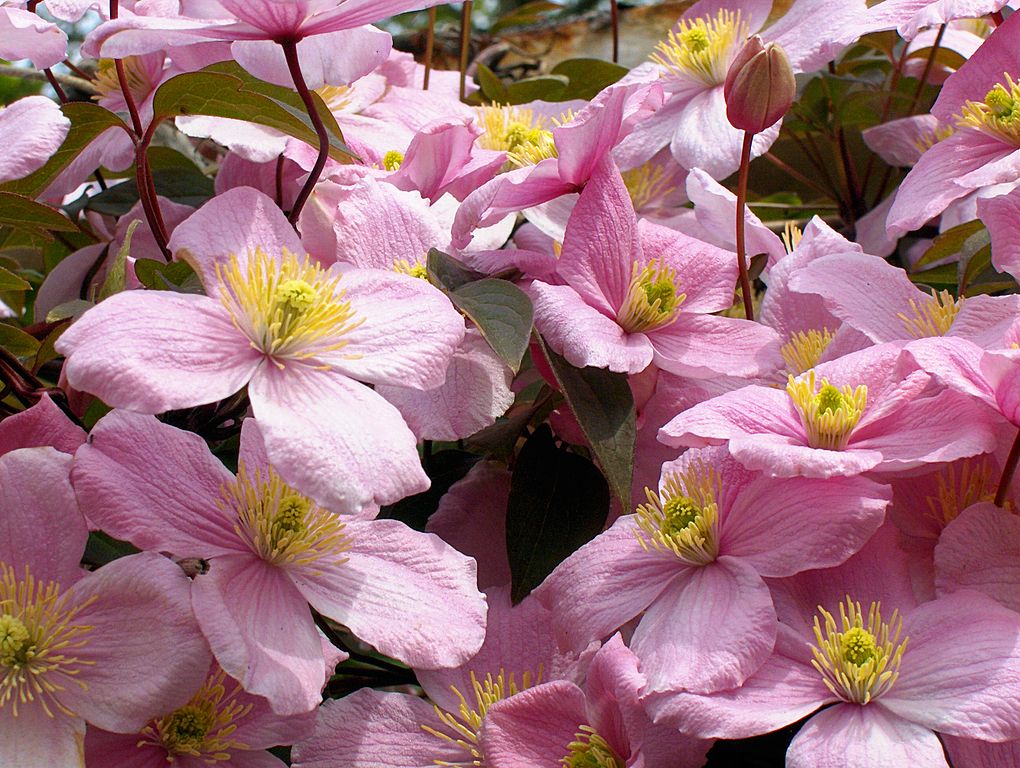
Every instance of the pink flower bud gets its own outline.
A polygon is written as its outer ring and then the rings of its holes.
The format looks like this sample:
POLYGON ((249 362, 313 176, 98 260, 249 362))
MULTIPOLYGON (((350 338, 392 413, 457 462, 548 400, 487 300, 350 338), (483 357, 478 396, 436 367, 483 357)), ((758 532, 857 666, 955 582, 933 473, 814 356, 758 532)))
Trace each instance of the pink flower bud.
POLYGON ((791 65, 782 47, 775 43, 764 44, 759 36, 753 36, 740 50, 729 67, 724 86, 724 94, 727 107, 727 117, 734 127, 756 134, 772 126, 782 118, 791 106, 796 96, 796 84, 791 65))

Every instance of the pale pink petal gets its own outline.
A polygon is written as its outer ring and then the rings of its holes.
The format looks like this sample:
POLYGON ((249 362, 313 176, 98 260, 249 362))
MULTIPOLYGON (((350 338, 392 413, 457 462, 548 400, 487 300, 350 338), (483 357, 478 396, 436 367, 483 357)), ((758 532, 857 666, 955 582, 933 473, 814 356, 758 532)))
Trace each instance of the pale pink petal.
POLYGON ((35 405, 0 422, 0 455, 21 448, 50 446, 64 453, 73 453, 85 441, 86 435, 83 429, 72 422, 60 408, 56 406, 48 394, 44 393, 35 405))
POLYGON ((1014 276, 1020 276, 1020 240, 1017 236, 1018 223, 1020 223, 1020 191, 1014 191, 1005 195, 979 200, 977 204, 979 217, 986 225, 992 240, 992 259, 994 267, 1001 272, 1007 272, 1014 276))
POLYGON ((882 705, 904 718, 941 732, 974 738, 1003 740, 1020 739, 1020 616, 975 591, 960 591, 921 605, 904 616, 904 632, 909 638, 898 679, 890 692, 881 698, 882 705))
POLYGON ((585 697, 580 688, 568 681, 554 681, 531 688, 494 704, 489 709, 483 722, 480 739, 486 765, 495 768, 543 768, 554 765, 570 754, 569 746, 581 726, 586 724, 585 697))
POLYGON ((816 478, 847 477, 860 474, 879 466, 883 460, 883 454, 877 449, 861 449, 838 451, 812 448, 779 435, 764 435, 734 436, 730 441, 730 451, 745 467, 765 472, 770 476, 779 477, 802 476, 816 478))
POLYGON ((943 383, 994 408, 998 406, 996 388, 1008 370, 997 358, 986 356, 981 348, 972 342, 961 338, 930 338, 911 343, 907 348, 907 353, 925 370, 933 374, 943 383))
MULTIPOLYGON (((476 126, 468 116, 440 119, 430 123, 415 135, 404 154, 404 159, 399 169, 387 178, 387 182, 404 191, 416 190, 425 198, 438 199, 470 160, 475 140, 481 133, 481 129, 476 126)), ((474 187, 481 186, 482 181, 474 187)))
POLYGON ((753 568, 739 559, 722 556, 710 565, 691 569, 670 584, 645 611, 632 640, 632 649, 641 660, 642 670, 648 680, 647 693, 665 692, 681 689, 692 692, 705 693, 736 687, 757 670, 772 652, 776 633, 776 617, 769 590, 753 568))
POLYGON ((86 727, 81 717, 69 717, 59 713, 54 717, 48 716, 41 706, 20 706, 17 718, 12 715, 10 705, 0 711, 0 763, 6 768, 38 768, 42 766, 66 768, 85 768, 84 740, 86 727))
POLYGON ((87 643, 73 654, 83 662, 76 678, 84 687, 69 682, 59 694, 60 702, 103 730, 135 732, 154 716, 167 713, 185 704, 204 681, 211 659, 191 608, 191 582, 181 569, 169 559, 151 552, 117 559, 79 581, 70 591, 72 601, 85 605, 75 619, 77 624, 93 627, 85 636, 87 643))
POLYGON ((633 374, 641 372, 652 362, 653 348, 647 336, 640 333, 628 334, 610 317, 591 305, 570 286, 550 285, 536 280, 529 287, 528 291, 533 301, 535 313, 535 326, 552 349, 574 366, 582 368, 588 366, 633 374))
POLYGON ((396 520, 378 520, 366 522, 350 521, 344 530, 350 547, 344 554, 344 561, 315 563, 305 568, 293 568, 290 573, 295 585, 318 612, 350 628, 359 637, 382 652, 415 667, 429 668, 458 666, 479 650, 485 635, 485 600, 476 587, 475 563, 432 534, 418 533, 396 520))
POLYGON ((796 0, 779 20, 765 29, 763 33, 764 37, 781 45, 787 54, 795 73, 808 72, 824 67, 826 63, 836 58, 848 46, 857 42, 862 33, 861 26, 864 21, 867 7, 865 0, 845 0, 834 7, 828 0, 796 0))
POLYGON ((973 739, 960 738, 943 734, 942 739, 947 751, 955 766, 967 766, 967 768, 1013 768, 1020 763, 1020 741, 1014 741, 1003 743, 990 743, 973 739))
POLYGON ((25 567, 30 567, 34 578, 44 583, 55 581, 66 589, 85 574, 79 566, 88 534, 85 518, 79 510, 69 478, 71 463, 70 457, 51 448, 40 447, 15 450, 0 457, 0 561, 13 569, 16 577, 21 577, 25 567))
MULTIPOLYGON (((17 100, 5 108, 0 109, 0 134, 5 137, 5 150, 0 159, 0 183, 23 177, 43 166, 62 144, 70 128, 70 120, 65 117, 56 103, 42 96, 31 96, 17 100)), ((6 34, 3 30, 5 13, 28 13, 17 8, 0 8, 0 40, 4 40, 6 34)), ((15 59, 20 57, 6 54, 0 44, 0 58, 15 59)), ((62 60, 65 54, 63 43, 57 61, 62 60)), ((34 14, 28 14, 42 24, 46 24, 34 14)), ((52 66, 53 62, 40 66, 52 66)))
POLYGON ((708 378, 718 375, 750 377, 771 373, 781 367, 780 338, 773 329, 755 322, 711 315, 698 315, 682 311, 674 322, 660 329, 650 331, 648 337, 655 351, 654 363, 670 373, 695 378, 708 378))
POLYGON ((200 139, 210 139, 226 147, 237 156, 256 163, 274 162, 286 149, 289 140, 286 135, 272 128, 247 121, 202 115, 176 117, 175 123, 182 133, 190 137, 200 139))
POLYGON ((262 363, 262 356, 251 347, 247 339, 235 329, 225 309, 214 299, 200 295, 150 291, 128 291, 114 295, 89 310, 58 339, 56 350, 67 357, 64 371, 72 388, 96 395, 109 405, 151 414, 218 401, 240 391, 262 363))
POLYGON ((982 295, 970 297, 964 302, 946 335, 966 338, 987 350, 1008 350, 1020 331, 1020 296, 1013 294, 1002 296, 994 296, 982 295))
POLYGON ((766 435, 772 433, 787 439, 790 444, 804 443, 803 428, 794 414, 787 394, 774 388, 758 386, 749 386, 719 396, 693 406, 666 424, 659 432, 659 440, 673 447, 687 446, 696 447, 723 443, 728 439, 766 435))
POLYGON ((406 386, 429 390, 443 383, 449 362, 465 335, 464 319, 445 295, 427 281, 406 275, 374 269, 357 269, 345 272, 340 284, 346 301, 350 302, 355 318, 364 322, 342 335, 346 344, 342 349, 318 356, 337 372, 365 382, 406 386))
MULTIPOLYGON (((85 753, 88 766, 110 764, 115 765, 119 768, 164 768, 168 760, 168 754, 165 749, 157 745, 141 742, 138 734, 122 734, 105 731, 91 726, 85 735, 85 753)), ((181 768, 178 764, 174 768, 181 768)))
POLYGON ((907 765, 928 768, 948 768, 940 742, 934 732, 885 711, 879 703, 867 706, 840 704, 819 713, 812 717, 796 735, 787 752, 786 762, 787 768, 902 768, 907 765))
POLYGON ((979 591, 1016 611, 1020 610, 1020 596, 1016 587, 1020 582, 1020 518, 990 503, 978 503, 967 508, 943 530, 935 550, 936 586, 939 594, 948 594, 962 589, 979 591))
MULTIPOLYGON (((42 69, 52 67, 62 61, 67 54, 67 35, 53 23, 40 18, 35 12, 9 6, 0 7, 0 58, 11 60, 30 59, 35 68, 42 69)), ((8 126, 3 126, 5 136, 30 140, 36 138, 29 135, 18 137, 15 132, 8 133, 8 126)), ((33 101, 37 98, 41 100, 45 97, 33 97, 33 101)))
POLYGON ((268 366, 250 384, 249 393, 255 415, 259 422, 270 460, 287 483, 333 512, 355 513, 372 503, 387 504, 428 488, 429 481, 421 467, 415 439, 396 409, 369 388, 338 375, 298 365, 290 365, 284 371, 268 366))
POLYGON ((219 556, 211 562, 209 572, 196 578, 193 590, 193 604, 198 621, 218 663, 250 693, 268 698, 275 713, 283 715, 300 714, 314 709, 321 699, 324 663, 321 645, 305 600, 284 573, 251 554, 219 556))
POLYGON ((93 429, 89 441, 76 453, 72 481, 82 510, 95 525, 116 538, 132 543, 139 548, 170 552, 181 558, 205 557, 248 550, 235 531, 236 520, 229 517, 217 505, 224 500, 222 490, 234 482, 234 477, 211 453, 202 437, 160 422, 154 417, 116 410, 100 420, 93 429))
MULTIPOLYGON (((861 135, 870 150, 875 153, 886 163, 893 166, 910 167, 922 156, 925 145, 923 141, 935 136, 940 124, 938 118, 930 114, 923 114, 892 120, 864 130, 861 135)), ((883 5, 889 5, 888 0, 883 5)))

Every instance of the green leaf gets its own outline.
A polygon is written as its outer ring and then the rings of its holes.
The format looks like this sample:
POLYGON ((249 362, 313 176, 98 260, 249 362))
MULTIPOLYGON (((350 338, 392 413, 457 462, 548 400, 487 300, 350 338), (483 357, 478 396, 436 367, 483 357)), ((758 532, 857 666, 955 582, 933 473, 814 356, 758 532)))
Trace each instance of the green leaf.
POLYGON ((0 292, 15 291, 26 291, 31 289, 31 285, 26 281, 12 272, 0 267, 0 292))
POLYGON ((565 77, 570 81, 566 90, 562 96, 562 100, 582 99, 590 100, 607 87, 617 82, 630 71, 627 68, 602 59, 590 58, 576 58, 562 61, 551 70, 551 75, 565 77))
POLYGON ((95 305, 92 301, 78 299, 60 304, 49 311, 46 316, 46 322, 51 323, 66 319, 76 320, 86 311, 95 305))
POLYGON ((500 17, 489 29, 489 34, 494 35, 511 27, 532 25, 541 21, 551 14, 561 12, 564 8, 556 3, 545 0, 535 0, 523 4, 500 17))
POLYGON ((573 366, 547 346, 539 336, 540 344, 566 400, 594 451, 614 493, 628 510, 630 505, 636 432, 634 401, 626 375, 611 372, 606 369, 588 367, 580 369, 573 366))
POLYGON ((452 302, 472 320, 495 353, 516 373, 520 370, 521 361, 528 347, 533 323, 533 307, 530 298, 517 286, 505 280, 488 278, 465 284, 448 294, 452 302))
POLYGON ((608 516, 610 501, 609 485, 596 466, 584 457, 558 449, 548 425, 542 425, 531 436, 520 451, 513 472, 506 516, 506 544, 511 573, 511 599, 514 604, 519 603, 552 572, 559 563, 601 532, 608 516))
POLYGON ((914 270, 920 270, 939 261, 956 257, 960 254, 969 250, 971 255, 990 243, 990 238, 984 225, 980 220, 974 220, 956 226, 938 235, 928 249, 914 265, 914 270))
POLYGON ((130 253, 131 244, 135 231, 141 223, 141 219, 135 219, 129 223, 123 243, 120 248, 99 292, 98 301, 101 301, 115 294, 125 290, 126 280, 126 269, 127 259, 130 253))
POLYGON ((15 326, 0 322, 0 345, 19 358, 34 358, 39 349, 41 343, 36 339, 15 326))
MULTIPOLYGON (((215 66, 202 71, 178 75, 164 82, 156 92, 153 103, 154 113, 159 120, 178 116, 205 115, 247 121, 270 127, 314 146, 318 146, 318 137, 299 100, 296 93, 234 72, 226 73, 214 71, 215 66), (293 103, 298 98, 298 107, 293 103)), ((335 120, 330 113, 326 126, 332 134, 330 156, 339 162, 349 162, 353 154, 343 141, 335 120)), ((317 95, 313 93, 319 115, 329 110, 317 95)))
POLYGON ((397 519, 417 530, 424 530, 429 518, 436 510, 441 499, 453 484, 464 477, 467 473, 482 457, 468 452, 456 450, 445 450, 437 452, 428 458, 426 469, 431 481, 431 486, 427 491, 405 498, 393 504, 382 508, 379 517, 386 519, 397 519))
POLYGON ((569 81, 566 77, 549 75, 522 79, 507 86, 507 103, 512 104, 523 104, 537 100, 552 102, 563 101, 569 81))
POLYGON ((52 240, 51 231, 67 232, 77 230, 76 225, 60 212, 42 203, 18 194, 0 191, 0 227, 8 227, 42 237, 47 240, 52 240))
POLYGON ((71 127, 67 136, 61 146, 43 167, 26 177, 0 185, 0 191, 11 192, 33 198, 41 195, 57 176, 90 144, 101 134, 112 127, 119 127, 129 131, 126 125, 116 114, 98 105, 86 102, 72 102, 62 106, 61 111, 71 120, 71 127))
POLYGON ((504 104, 508 103, 510 97, 506 87, 495 73, 490 68, 480 62, 477 66, 477 78, 482 94, 490 101, 499 104, 504 104))
MULTIPOLYGON (((188 158, 181 153, 164 147, 151 147, 148 158, 157 194, 182 205, 199 207, 214 195, 214 181, 209 178, 188 158)), ((84 200, 84 208, 108 215, 123 216, 139 201, 136 179, 132 176, 123 182, 84 200)))
POLYGON ((958 284, 958 269, 956 264, 951 263, 920 272, 911 274, 910 278, 912 282, 937 288, 950 288, 955 289, 958 284))
POLYGON ((437 249, 430 249, 427 258, 427 269, 430 279, 435 285, 448 291, 453 291, 468 283, 485 278, 484 274, 471 270, 449 255, 437 249))
POLYGON ((186 262, 176 261, 168 263, 149 259, 140 259, 135 262, 134 267, 136 277, 146 288, 158 290, 167 290, 179 292, 189 292, 197 279, 195 272, 186 262))

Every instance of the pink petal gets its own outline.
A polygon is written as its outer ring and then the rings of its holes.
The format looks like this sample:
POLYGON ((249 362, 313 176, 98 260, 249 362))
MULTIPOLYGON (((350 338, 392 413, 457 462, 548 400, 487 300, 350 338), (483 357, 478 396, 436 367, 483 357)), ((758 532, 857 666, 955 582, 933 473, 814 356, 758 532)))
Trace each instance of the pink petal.
POLYGON ((39 768, 43 766, 59 766, 63 768, 85 768, 84 742, 85 732, 85 722, 79 717, 68 717, 60 713, 51 718, 40 706, 20 706, 17 718, 11 714, 10 707, 6 706, 0 713, 0 763, 7 768, 39 768))
POLYGON ((465 329, 464 319, 443 293, 426 281, 406 275, 374 269, 358 269, 345 272, 340 284, 358 320, 363 320, 362 324, 344 334, 346 345, 339 351, 323 354, 319 358, 340 373, 365 382, 430 389, 441 385, 445 379, 448 364, 464 337, 465 329))
POLYGON ((0 561, 13 568, 16 576, 20 578, 25 567, 30 567, 34 577, 44 583, 55 581, 67 589, 85 574, 79 566, 88 534, 86 523, 79 509, 69 481, 70 457, 53 449, 40 447, 16 450, 0 457, 0 561))
POLYGON ((645 611, 632 640, 633 652, 641 659, 642 669, 648 680, 647 693, 667 692, 680 689, 697 693, 706 693, 736 687, 757 670, 772 652, 776 634, 776 618, 769 590, 753 568, 738 559, 723 556, 710 565, 691 569, 682 577, 673 581, 645 611))
POLYGON ((263 359, 234 327, 225 309, 216 300, 205 296, 151 291, 128 291, 114 295, 87 311, 57 342, 57 350, 68 358, 64 370, 71 387, 94 394, 110 405, 152 414, 218 401, 239 391, 249 381, 263 359))
POLYGON ((72 480, 82 510, 94 524, 116 538, 133 543, 139 548, 170 552, 180 557, 206 557, 247 550, 234 529, 236 522, 217 506, 223 499, 222 490, 234 482, 234 477, 210 452, 204 440, 197 435, 165 424, 152 417, 117 409, 100 420, 93 429, 89 442, 76 453, 72 480))
POLYGON ((429 481, 421 467, 415 439, 395 408, 373 391, 342 376, 301 365, 290 365, 283 371, 268 366, 250 383, 249 392, 254 412, 259 421, 269 458, 285 482, 333 512, 356 513, 371 503, 388 504, 428 488, 429 481))
POLYGON ((967 508, 943 530, 935 550, 936 584, 939 594, 948 594, 962 589, 979 591, 1015 611, 1020 610, 1020 599, 1015 586, 1020 582, 1020 518, 990 503, 978 503, 967 508))
POLYGON ((883 454, 877 449, 858 449, 838 451, 812 448, 794 442, 782 436, 764 434, 732 437, 729 444, 732 455, 747 468, 765 472, 774 477, 784 477, 801 476, 815 478, 847 477, 857 475, 877 467, 883 462, 883 454))
POLYGON ((1020 738, 1020 620, 1015 613, 974 591, 960 591, 923 604, 904 616, 904 634, 909 636, 899 677, 890 692, 880 700, 883 706, 904 718, 941 732, 989 740, 1006 740, 1020 738))
POLYGON ((972 739, 965 739, 943 734, 942 739, 947 751, 955 766, 966 766, 970 768, 1014 768, 1020 761, 1020 742, 1016 741, 1001 743, 990 743, 972 739))
MULTIPOLYGON (((90 726, 85 737, 85 756, 88 766, 101 764, 105 761, 113 764, 120 768, 162 768, 168 763, 168 751, 159 746, 140 742, 138 734, 125 734, 113 733, 90 726)), ((174 768, 179 768, 180 759, 174 768)))
POLYGON ((673 447, 688 446, 697 447, 721 443, 729 439, 744 437, 750 438, 771 433, 787 438, 791 442, 806 442, 802 427, 793 414, 788 395, 774 388, 759 386, 751 386, 728 392, 687 409, 659 430, 659 440, 673 447))
POLYGON ((350 546, 343 562, 319 562, 290 572, 296 586, 317 611, 350 628, 359 637, 386 654, 415 667, 431 668, 457 666, 477 652, 485 636, 485 600, 476 587, 475 562, 433 535, 416 532, 396 520, 378 520, 366 522, 349 521, 345 530, 350 546))
POLYGON ((536 327, 552 350, 565 357, 570 364, 581 368, 589 366, 633 374, 641 372, 652 362, 653 350, 647 335, 639 333, 628 334, 610 317, 591 305, 570 286, 550 285, 536 280, 528 287, 534 306, 536 327))
POLYGON ((78 605, 92 600, 76 617, 76 623, 94 627, 86 636, 88 643, 74 653, 83 663, 77 678, 86 688, 71 683, 58 695, 61 703, 102 729, 130 733, 141 729, 149 719, 183 706, 203 683, 211 661, 191 608, 191 582, 181 569, 169 559, 151 552, 117 559, 79 581, 70 592, 78 605))
MULTIPOLYGON (((70 120, 65 117, 56 103, 44 96, 31 96, 17 100, 5 108, 0 109, 0 132, 5 138, 5 151, 0 159, 0 183, 26 176, 44 165, 62 144, 70 128, 70 120)), ((28 11, 7 7, 0 9, 0 38, 6 41, 4 29, 5 14, 27 14, 28 11)), ((4 54, 4 48, 0 44, 0 58, 16 59, 21 57, 4 54)), ((64 58, 66 39, 61 45, 57 63, 64 58)), ((46 24, 33 13, 29 15, 41 25, 46 24)), ((40 66, 52 66, 53 62, 40 66)), ((62 32, 52 28, 62 36, 62 32)), ((39 50, 33 46, 32 50, 39 50)))
POLYGON ((486 765, 495 768, 543 768, 554 765, 569 754, 569 747, 581 725, 586 724, 584 693, 575 684, 565 681, 553 681, 521 692, 490 707, 483 722, 480 741, 486 765))
MULTIPOLYGON (((34 12, 19 8, 9 6, 0 8, 0 58, 14 61, 29 58, 36 69, 50 68, 61 62, 67 54, 67 35, 54 24, 39 17, 34 12)), ((8 133, 8 127, 0 122, 6 137, 27 139, 30 143, 39 140, 29 134, 20 137, 14 132, 8 133)), ((45 97, 28 97, 35 101, 41 101, 45 97)), ((20 159, 15 152, 12 159, 20 159)), ((2 173, 0 173, 0 181, 5 180, 2 173)), ((5 160, 13 155, 7 155, 5 150, 5 160)))
POLYGON ((44 393, 35 405, 0 422, 0 456, 19 448, 52 446, 60 452, 72 454, 85 441, 86 435, 83 429, 72 422, 59 407, 55 405, 49 395, 44 393))
POLYGON ((768 327, 754 322, 711 315, 698 315, 682 311, 672 324, 650 332, 648 337, 655 351, 654 363, 670 373, 695 378, 709 378, 716 375, 755 376, 770 373, 781 367, 780 340, 775 331, 768 327))
POLYGON ((218 556, 211 562, 209 572, 195 579, 193 593, 195 613, 218 663, 250 693, 268 698, 275 713, 283 715, 300 714, 314 709, 320 703, 324 665, 321 645, 304 598, 284 573, 251 555, 218 556))
POLYGON ((986 225, 992 240, 992 260, 996 270, 1007 272, 1015 276, 1020 275, 1020 241, 1017 237, 1017 225, 1020 218, 1020 191, 1013 191, 1008 194, 979 200, 977 204, 979 217, 986 225))
POLYGON ((786 765, 790 768, 902 768, 906 766, 923 766, 927 768, 948 768, 941 744, 934 732, 885 711, 880 704, 865 706, 839 704, 813 716, 796 735, 787 752, 786 765))

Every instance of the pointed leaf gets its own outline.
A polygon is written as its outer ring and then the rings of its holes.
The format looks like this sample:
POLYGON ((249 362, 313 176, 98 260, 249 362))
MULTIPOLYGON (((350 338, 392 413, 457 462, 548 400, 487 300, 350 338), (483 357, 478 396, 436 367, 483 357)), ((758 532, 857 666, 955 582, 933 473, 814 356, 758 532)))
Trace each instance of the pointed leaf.
POLYGON ((528 347, 533 323, 533 306, 529 297, 517 286, 505 280, 486 278, 462 286, 449 294, 451 301, 475 323, 482 335, 493 350, 515 373, 519 371, 522 359, 528 347))

